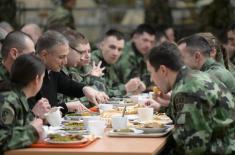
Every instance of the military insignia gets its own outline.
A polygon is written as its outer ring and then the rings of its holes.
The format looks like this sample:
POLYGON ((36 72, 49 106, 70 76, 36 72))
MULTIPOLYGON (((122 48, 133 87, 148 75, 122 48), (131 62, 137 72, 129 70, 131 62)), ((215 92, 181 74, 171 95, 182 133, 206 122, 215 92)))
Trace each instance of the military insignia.
POLYGON ((0 110, 0 123, 6 125, 12 124, 13 120, 14 122, 15 113, 13 108, 8 105, 3 105, 0 110))
POLYGON ((174 100, 174 104, 175 110, 179 112, 180 111, 181 111, 185 103, 186 98, 184 97, 186 96, 180 95, 176 95, 176 96, 174 100))

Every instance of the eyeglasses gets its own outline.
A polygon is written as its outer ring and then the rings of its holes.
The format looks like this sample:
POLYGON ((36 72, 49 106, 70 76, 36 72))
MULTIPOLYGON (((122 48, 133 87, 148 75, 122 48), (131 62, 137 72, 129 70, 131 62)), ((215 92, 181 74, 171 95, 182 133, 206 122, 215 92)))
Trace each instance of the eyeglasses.
POLYGON ((83 51, 81 51, 71 46, 69 46, 70 48, 74 50, 80 54, 83 54, 83 51))
POLYGON ((75 48, 71 46, 69 46, 69 47, 77 52, 82 55, 87 54, 85 53, 90 53, 90 50, 84 50, 82 51, 75 48))

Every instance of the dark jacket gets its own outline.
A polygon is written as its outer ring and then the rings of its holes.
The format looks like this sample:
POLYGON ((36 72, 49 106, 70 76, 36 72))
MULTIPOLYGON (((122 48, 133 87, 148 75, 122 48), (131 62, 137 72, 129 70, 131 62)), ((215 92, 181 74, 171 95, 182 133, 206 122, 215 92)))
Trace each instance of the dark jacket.
POLYGON ((45 74, 43 81, 42 87, 41 89, 35 97, 30 99, 30 102, 34 102, 30 105, 35 105, 36 101, 42 98, 43 97, 48 99, 51 106, 60 106, 64 108, 64 109, 61 110, 63 114, 67 113, 68 111, 66 104, 63 102, 59 103, 57 100, 57 93, 60 93, 66 95, 70 97, 75 97, 79 98, 83 96, 84 96, 82 89, 83 89, 84 85, 81 83, 76 82, 72 80, 62 72, 56 72, 50 71, 49 75, 48 76, 48 71, 46 71, 45 74))

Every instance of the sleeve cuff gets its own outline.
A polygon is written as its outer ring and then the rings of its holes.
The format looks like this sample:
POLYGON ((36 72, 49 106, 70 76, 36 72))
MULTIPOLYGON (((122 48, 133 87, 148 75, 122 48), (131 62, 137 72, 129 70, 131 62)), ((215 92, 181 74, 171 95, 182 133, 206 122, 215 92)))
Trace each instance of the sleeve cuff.
POLYGON ((31 138, 33 142, 34 142, 38 141, 39 137, 37 130, 31 125, 28 125, 26 131, 27 129, 29 136, 31 137, 30 140, 31 138))
POLYGON ((62 113, 63 117, 67 112, 68 114, 68 109, 66 104, 64 103, 60 103, 62 104, 58 105, 62 107, 62 109, 60 109, 62 113))

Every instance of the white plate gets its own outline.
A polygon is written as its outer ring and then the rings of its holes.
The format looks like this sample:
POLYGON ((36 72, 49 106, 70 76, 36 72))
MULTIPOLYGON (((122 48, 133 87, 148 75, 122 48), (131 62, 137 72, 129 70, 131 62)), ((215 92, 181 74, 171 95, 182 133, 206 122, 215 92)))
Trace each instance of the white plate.
POLYGON ((143 137, 147 137, 151 138, 156 137, 161 137, 166 135, 175 127, 173 126, 168 127, 170 128, 166 128, 168 129, 164 131, 166 132, 156 133, 146 133, 134 134, 136 133, 128 134, 122 134, 115 132, 112 131, 112 130, 107 133, 108 136, 113 137, 141 137, 139 138, 143 137))
POLYGON ((82 116, 65 116, 64 118, 67 120, 81 120, 82 116))
POLYGON ((120 135, 132 135, 141 134, 145 131, 133 128, 130 129, 134 131, 135 132, 120 132, 112 130, 109 132, 112 133, 120 135))
POLYGON ((45 142, 53 144, 79 144, 87 142, 89 140, 86 138, 84 138, 80 140, 74 141, 55 141, 48 138, 44 140, 45 142))
POLYGON ((139 116, 134 114, 135 115, 126 115, 128 120, 136 120, 140 117, 139 116))
POLYGON ((165 132, 168 127, 164 126, 166 127, 160 128, 135 128, 139 130, 143 130, 145 134, 146 133, 158 133, 165 132))

